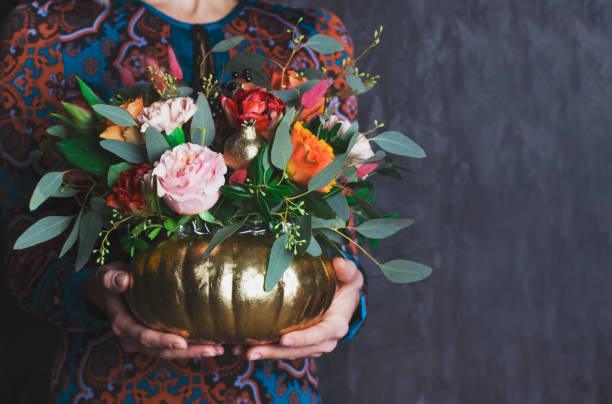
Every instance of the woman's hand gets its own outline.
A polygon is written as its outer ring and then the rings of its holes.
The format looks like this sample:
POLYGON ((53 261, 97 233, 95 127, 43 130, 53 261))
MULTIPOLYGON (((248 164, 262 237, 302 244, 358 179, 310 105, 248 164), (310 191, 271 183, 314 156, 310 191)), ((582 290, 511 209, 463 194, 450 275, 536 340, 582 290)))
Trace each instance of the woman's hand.
POLYGON ((197 357, 211 357, 223 354, 223 347, 219 345, 188 345, 186 340, 181 336, 152 330, 140 324, 131 314, 124 303, 122 294, 127 290, 130 282, 130 275, 122 269, 126 266, 120 262, 115 262, 101 267, 97 270, 96 274, 89 279, 87 285, 88 299, 93 305, 107 314, 111 323, 112 328, 124 350, 128 352, 138 352, 166 359, 189 359, 197 357))
POLYGON ((339 340, 345 336, 349 328, 349 322, 360 301, 360 289, 363 283, 363 276, 352 261, 340 258, 334 258, 333 263, 337 278, 337 289, 330 307, 324 316, 321 322, 307 329, 288 333, 281 338, 280 344, 255 346, 248 349, 246 355, 249 360, 268 359, 293 359, 305 357, 319 357, 324 353, 328 353, 334 350, 339 340))

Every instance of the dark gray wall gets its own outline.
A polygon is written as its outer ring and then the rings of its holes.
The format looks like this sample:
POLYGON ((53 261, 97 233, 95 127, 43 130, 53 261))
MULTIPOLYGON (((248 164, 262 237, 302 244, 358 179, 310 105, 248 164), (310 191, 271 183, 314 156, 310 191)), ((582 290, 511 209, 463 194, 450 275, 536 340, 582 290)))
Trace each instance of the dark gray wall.
MULTIPOLYGON (((417 219, 416 224, 375 252, 383 260, 400 256, 427 263, 436 268, 431 278, 417 285, 391 285, 364 259, 369 276, 370 319, 359 337, 320 361, 323 396, 326 403, 484 403, 612 403, 612 113, 612 3, 594 0, 400 0, 381 2, 358 0, 328 0, 323 6, 336 12, 345 22, 359 49, 367 44, 375 27, 385 24, 383 43, 361 66, 382 76, 380 86, 360 100, 362 126, 376 119, 409 134, 429 152, 428 160, 401 162, 415 171, 406 182, 383 181, 378 207, 417 219)), ((5 297, 5 330, 0 340, 2 361, 0 380, 15 392, 25 391, 29 397, 39 397, 55 331, 20 314, 5 297)), ((296 5, 315 5, 313 0, 290 2, 296 5)))

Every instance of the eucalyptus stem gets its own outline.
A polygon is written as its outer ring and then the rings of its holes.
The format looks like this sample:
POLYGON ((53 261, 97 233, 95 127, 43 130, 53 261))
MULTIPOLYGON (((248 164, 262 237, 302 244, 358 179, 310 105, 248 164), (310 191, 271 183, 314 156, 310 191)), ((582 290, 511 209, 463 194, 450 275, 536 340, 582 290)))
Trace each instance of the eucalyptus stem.
POLYGON ((353 244, 377 265, 380 267, 382 265, 374 258, 360 245, 352 239, 341 232, 337 230, 339 228, 331 228, 329 229, 333 231, 341 236, 346 239, 353 244))

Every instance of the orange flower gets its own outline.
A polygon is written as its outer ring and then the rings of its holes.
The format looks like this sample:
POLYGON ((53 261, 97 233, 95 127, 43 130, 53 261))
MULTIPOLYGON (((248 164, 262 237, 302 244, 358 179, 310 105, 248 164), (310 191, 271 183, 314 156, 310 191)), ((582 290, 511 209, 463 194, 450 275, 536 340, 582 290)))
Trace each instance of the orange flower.
MULTIPOLYGON (((100 134, 100 138, 112 140, 118 140, 138 144, 144 144, 144 137, 136 127, 121 127, 108 121, 106 130, 100 134)), ((134 119, 141 113, 144 108, 142 97, 138 97, 134 101, 121 105, 121 107, 127 110, 134 119)))
MULTIPOLYGON (((293 127, 291 134, 291 138, 293 147, 293 152, 287 166, 286 171, 290 179, 299 184, 307 186, 310 179, 331 163, 334 158, 333 149, 324 141, 319 139, 303 126, 302 122, 296 122, 293 127)), ((329 192, 336 181, 332 181, 326 186, 316 191, 324 193, 329 192)))

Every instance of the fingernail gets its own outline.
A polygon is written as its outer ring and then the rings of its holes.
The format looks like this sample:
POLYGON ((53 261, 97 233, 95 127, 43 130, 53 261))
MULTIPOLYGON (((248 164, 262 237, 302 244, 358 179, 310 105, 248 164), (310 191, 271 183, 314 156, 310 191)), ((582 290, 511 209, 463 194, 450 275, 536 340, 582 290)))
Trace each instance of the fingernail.
POLYGON ((187 347, 187 343, 186 345, 185 341, 177 341, 172 344, 172 347, 175 349, 186 349, 187 347))
POLYGON ((283 345, 288 346, 292 346, 294 343, 293 339, 289 338, 288 338, 282 341, 282 343, 283 345))
POLYGON ((216 351, 217 355, 222 355, 224 352, 224 348, 220 346, 218 347, 216 347, 216 351))
POLYGON ((116 287, 120 288, 123 287, 126 281, 126 275, 123 273, 121 273, 115 276, 115 283, 116 287))
POLYGON ((261 359, 262 355, 258 352, 255 353, 251 355, 251 360, 257 360, 261 359))

